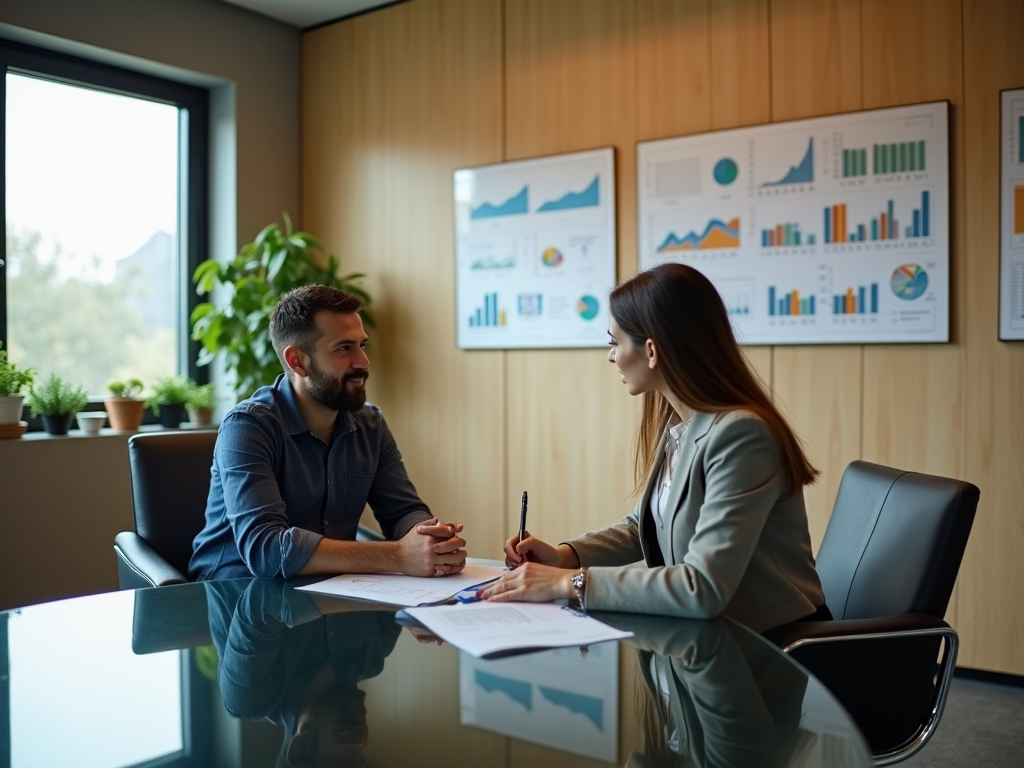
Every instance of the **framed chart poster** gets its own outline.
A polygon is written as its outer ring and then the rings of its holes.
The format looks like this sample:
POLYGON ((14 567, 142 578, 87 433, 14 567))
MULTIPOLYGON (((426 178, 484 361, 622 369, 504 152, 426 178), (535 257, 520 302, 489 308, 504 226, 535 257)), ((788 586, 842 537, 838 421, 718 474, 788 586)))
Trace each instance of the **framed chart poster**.
POLYGON ((1024 89, 1006 90, 1001 93, 1001 213, 1000 236, 1001 241, 1000 272, 1000 310, 999 339, 1004 340, 1024 340, 1024 89))
POLYGON ((689 264, 706 274, 721 293, 741 344, 944 342, 949 340, 949 195, 948 102, 939 102, 795 121, 638 144, 639 253, 641 270, 670 260, 689 264))
POLYGON ((610 148, 459 170, 454 173, 456 264, 457 344, 460 349, 603 347, 607 339, 607 297, 615 281, 616 248, 614 151, 610 148))

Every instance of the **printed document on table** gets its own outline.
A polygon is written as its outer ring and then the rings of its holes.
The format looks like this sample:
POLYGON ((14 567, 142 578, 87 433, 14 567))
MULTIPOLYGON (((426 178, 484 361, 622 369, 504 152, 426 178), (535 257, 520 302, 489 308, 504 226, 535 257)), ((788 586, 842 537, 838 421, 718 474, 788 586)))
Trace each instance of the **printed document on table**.
POLYGON ((554 603, 503 603, 482 601, 476 603, 414 608, 408 609, 404 612, 422 624, 435 635, 475 657, 483 657, 504 651, 579 646, 630 637, 634 633, 615 629, 593 618, 565 606, 554 603))
POLYGON ((349 574, 336 576, 313 584, 297 587, 297 589, 342 597, 355 598, 408 607, 443 601, 466 589, 494 580, 507 570, 503 567, 468 563, 462 573, 441 577, 418 577, 399 574, 349 574))

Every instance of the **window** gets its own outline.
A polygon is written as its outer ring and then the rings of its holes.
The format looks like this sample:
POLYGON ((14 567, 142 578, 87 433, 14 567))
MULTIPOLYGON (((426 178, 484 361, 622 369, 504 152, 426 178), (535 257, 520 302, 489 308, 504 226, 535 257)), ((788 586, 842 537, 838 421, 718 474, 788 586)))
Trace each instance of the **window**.
POLYGON ((35 369, 41 377, 53 372, 87 388, 92 397, 103 397, 108 380, 137 377, 150 384, 158 376, 181 372, 198 379, 195 344, 189 340, 188 317, 196 301, 190 278, 206 251, 207 92, 203 89, 7 41, 0 41, 0 61, 3 65, 4 199, 6 231, 0 276, 0 338, 12 361, 35 369))

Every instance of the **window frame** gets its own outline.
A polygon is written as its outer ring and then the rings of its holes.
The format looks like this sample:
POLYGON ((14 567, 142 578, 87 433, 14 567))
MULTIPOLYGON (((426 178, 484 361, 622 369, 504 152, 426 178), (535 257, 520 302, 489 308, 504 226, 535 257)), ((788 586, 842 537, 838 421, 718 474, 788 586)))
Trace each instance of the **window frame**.
MULTIPOLYGON (((93 60, 0 38, 0 126, 0 169, 6 178, 6 74, 12 73, 175 106, 179 109, 178 234, 178 283, 177 298, 179 335, 176 364, 179 371, 201 384, 209 382, 209 368, 197 366, 200 344, 191 339, 189 318, 200 300, 192 286, 192 274, 208 253, 209 93, 207 89, 93 60)), ((0 244, 0 341, 7 347, 8 333, 7 312, 6 237, 0 244)), ((0 185, 0 208, 6 217, 6 182, 0 185)), ((156 422, 147 408, 146 423, 156 422)), ((30 429, 38 429, 42 426, 30 423, 30 429)), ((100 411, 103 405, 97 401, 95 408, 100 411)))

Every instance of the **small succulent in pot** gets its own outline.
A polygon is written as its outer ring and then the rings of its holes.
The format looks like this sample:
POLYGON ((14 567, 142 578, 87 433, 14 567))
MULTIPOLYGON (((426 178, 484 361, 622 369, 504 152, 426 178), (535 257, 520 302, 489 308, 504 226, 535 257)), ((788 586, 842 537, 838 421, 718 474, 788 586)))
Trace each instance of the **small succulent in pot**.
POLYGON ((81 411, 88 402, 88 395, 84 387, 77 386, 55 374, 51 374, 41 384, 30 388, 26 401, 33 416, 42 416, 46 431, 52 435, 66 435, 77 411, 81 411))
POLYGON ((104 405, 109 417, 110 424, 113 429, 132 431, 138 430, 144 415, 145 403, 141 396, 144 385, 138 378, 130 378, 125 381, 112 381, 106 386, 112 395, 104 400, 104 405))

